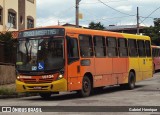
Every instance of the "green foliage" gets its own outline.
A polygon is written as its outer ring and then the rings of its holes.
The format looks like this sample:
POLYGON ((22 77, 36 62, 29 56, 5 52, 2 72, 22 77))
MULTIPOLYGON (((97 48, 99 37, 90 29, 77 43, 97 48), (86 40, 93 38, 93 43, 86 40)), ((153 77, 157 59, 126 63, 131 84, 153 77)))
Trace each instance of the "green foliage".
POLYGON ((13 88, 5 86, 0 86, 0 99, 3 98, 17 97, 23 97, 36 96, 40 94, 36 93, 27 93, 29 92, 25 93, 20 93, 16 92, 15 86, 11 87, 13 88))
POLYGON ((150 27, 144 29, 144 31, 145 35, 150 36, 152 41, 152 44, 155 45, 160 45, 160 18, 155 18, 153 22, 154 22, 154 26, 150 26, 150 27))
POLYGON ((7 42, 11 41, 12 39, 12 33, 11 32, 8 32, 4 33, 0 33, 0 41, 7 42))
POLYGON ((3 59, 4 60, 3 63, 13 63, 14 65, 15 61, 15 54, 16 50, 17 40, 15 39, 13 39, 12 34, 11 32, 8 32, 4 33, 0 33, 0 42, 4 43, 3 44, 4 51, 2 52, 4 52, 1 56, 3 59))
POLYGON ((1 88, 0 89, 0 95, 17 95, 17 93, 14 88, 7 88, 3 87, 1 88))
POLYGON ((89 29, 102 30, 106 29, 105 28, 100 22, 94 23, 96 22, 92 22, 90 23, 89 24, 89 29))

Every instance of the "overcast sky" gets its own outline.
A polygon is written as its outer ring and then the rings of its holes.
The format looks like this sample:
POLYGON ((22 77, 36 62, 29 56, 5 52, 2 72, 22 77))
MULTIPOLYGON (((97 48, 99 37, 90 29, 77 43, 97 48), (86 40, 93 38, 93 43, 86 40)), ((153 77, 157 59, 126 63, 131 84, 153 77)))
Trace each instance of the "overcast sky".
MULTIPOLYGON (((92 21, 97 22, 101 22, 104 26, 113 25, 129 25, 133 24, 135 25, 137 23, 136 20, 137 7, 139 7, 139 12, 141 25, 143 25, 148 26, 153 25, 153 18, 160 18, 160 0, 99 0, 81 0, 79 7, 80 13, 84 14, 83 15, 83 19, 80 20, 79 24, 84 26, 88 26, 88 24, 92 21), (100 1, 104 2, 107 5, 102 4, 100 1), (147 18, 145 20, 145 17, 149 17, 147 18), (152 14, 152 15, 149 14, 153 13, 152 14)), ((75 0, 37 0, 37 26, 41 26, 56 25, 58 24, 58 20, 61 24, 68 23, 75 24, 75 0)))

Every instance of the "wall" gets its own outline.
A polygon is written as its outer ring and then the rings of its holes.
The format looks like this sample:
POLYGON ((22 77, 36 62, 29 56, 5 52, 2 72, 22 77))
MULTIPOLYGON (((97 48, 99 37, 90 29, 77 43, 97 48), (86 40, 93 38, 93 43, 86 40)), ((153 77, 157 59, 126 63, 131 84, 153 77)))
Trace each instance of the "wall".
POLYGON ((25 24, 25 28, 27 28, 27 16, 32 16, 34 19, 34 27, 36 24, 36 0, 34 0, 34 3, 30 2, 27 0, 26 1, 26 11, 25 9, 26 13, 26 19, 24 20, 26 20, 25 24))
POLYGON ((26 23, 25 16, 25 6, 26 8, 25 2, 26 4, 25 0, 17 0, 19 1, 18 8, 19 12, 18 19, 19 19, 18 24, 19 30, 21 30, 25 29, 25 21, 26 23), (22 19, 22 20, 21 21, 21 19, 22 19))
POLYGON ((13 83, 15 83, 16 78, 15 67, 16 66, 6 65, 0 65, 0 85, 8 84, 13 83))
MULTIPOLYGON (((5 13, 4 17, 3 15, 5 21, 5 25, 7 25, 8 21, 8 9, 12 8, 13 9, 17 12, 17 16, 16 14, 17 18, 17 25, 18 23, 18 0, 5 0, 5 8, 3 7, 5 13)), ((9 28, 9 31, 14 31, 18 30, 18 25, 16 29, 15 29, 7 27, 4 29, 8 30, 9 28)))

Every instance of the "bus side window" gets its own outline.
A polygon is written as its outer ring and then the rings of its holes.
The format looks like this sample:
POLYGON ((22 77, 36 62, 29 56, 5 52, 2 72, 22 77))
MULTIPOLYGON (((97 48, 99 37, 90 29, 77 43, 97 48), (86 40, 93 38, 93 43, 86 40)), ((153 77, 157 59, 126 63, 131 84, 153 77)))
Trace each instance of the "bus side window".
POLYGON ((105 42, 105 38, 101 36, 95 36, 94 39, 94 44, 95 56, 98 57, 102 57, 106 56, 106 51, 105 42))
POLYGON ((127 41, 125 38, 119 38, 118 40, 119 54, 120 57, 127 57, 128 55, 127 41))
POLYGON ((157 47, 156 51, 157 49, 156 56, 157 57, 159 57, 159 51, 160 51, 157 47))
POLYGON ((156 57, 156 48, 153 48, 153 57, 156 57))
POLYGON ((137 40, 138 46, 138 52, 140 57, 145 57, 146 56, 145 47, 144 40, 137 40))
POLYGON ((152 48, 152 57, 154 57, 154 54, 155 50, 156 49, 152 48))
POLYGON ((68 64, 69 64, 79 59, 78 46, 78 42, 76 38, 73 38, 67 37, 67 45, 68 59, 68 64))
POLYGON ((92 57, 93 55, 93 48, 92 41, 92 37, 88 35, 80 35, 79 37, 80 51, 80 55, 83 57, 92 57))
POLYGON ((117 47, 117 42, 116 38, 112 37, 107 37, 106 41, 107 39, 106 44, 107 42, 107 53, 109 57, 114 57, 118 56, 117 47))
POLYGON ((151 50, 150 41, 146 40, 145 43, 146 49, 146 53, 147 57, 151 57, 151 50))
POLYGON ((134 39, 128 39, 128 42, 129 54, 130 57, 137 57, 138 55, 137 47, 136 40, 134 39))

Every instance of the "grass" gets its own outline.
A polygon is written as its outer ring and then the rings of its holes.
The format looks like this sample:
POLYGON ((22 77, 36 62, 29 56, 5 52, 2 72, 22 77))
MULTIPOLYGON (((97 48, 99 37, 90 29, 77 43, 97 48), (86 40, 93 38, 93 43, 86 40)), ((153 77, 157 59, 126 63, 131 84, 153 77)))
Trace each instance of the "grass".
POLYGON ((7 85, 0 85, 0 98, 14 97, 17 97, 18 95, 18 93, 16 91, 15 84, 9 84, 7 85))
POLYGON ((14 88, 10 88, 2 87, 0 89, 0 95, 18 95, 18 94, 14 88))
POLYGON ((20 93, 16 92, 15 84, 10 84, 6 85, 0 85, 0 98, 5 98, 18 97, 24 97, 35 96, 38 94, 34 93, 20 93))

